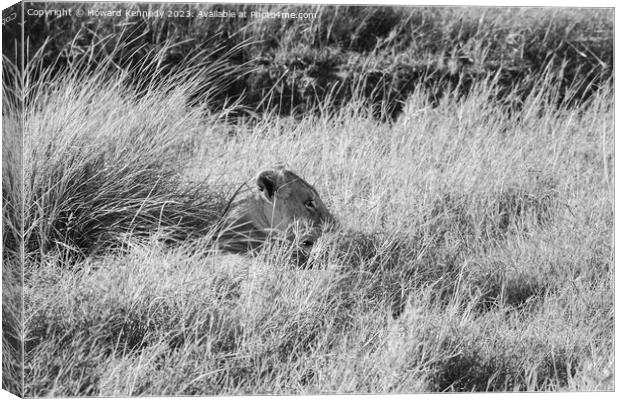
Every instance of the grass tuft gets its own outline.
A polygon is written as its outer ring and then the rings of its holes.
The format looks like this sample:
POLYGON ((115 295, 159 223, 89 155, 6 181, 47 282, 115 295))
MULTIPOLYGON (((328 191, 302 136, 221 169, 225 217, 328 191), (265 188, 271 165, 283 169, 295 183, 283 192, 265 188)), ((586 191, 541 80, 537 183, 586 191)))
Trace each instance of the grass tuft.
POLYGON ((190 87, 179 87, 176 79, 162 80, 158 86, 140 93, 124 85, 123 73, 112 73, 103 68, 92 75, 81 69, 69 73, 62 79, 48 86, 41 82, 27 88, 34 94, 29 97, 26 112, 25 140, 27 145, 24 194, 26 204, 24 242, 27 256, 41 256, 53 250, 63 250, 70 256, 83 256, 119 245, 124 235, 147 235, 157 231, 166 235, 168 241, 178 241, 205 235, 221 215, 226 199, 221 187, 208 187, 201 182, 209 176, 209 171, 195 181, 186 180, 182 173, 193 153, 189 150, 201 132, 201 124, 206 122, 199 109, 187 112, 183 95, 190 87))

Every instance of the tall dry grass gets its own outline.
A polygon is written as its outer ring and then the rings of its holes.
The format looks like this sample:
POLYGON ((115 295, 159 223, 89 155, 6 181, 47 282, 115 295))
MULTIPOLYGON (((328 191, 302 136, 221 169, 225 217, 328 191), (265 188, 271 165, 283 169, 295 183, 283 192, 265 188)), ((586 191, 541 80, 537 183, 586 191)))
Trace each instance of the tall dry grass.
POLYGON ((5 85, 7 81, 17 82, 17 88, 20 82, 17 68, 10 64, 3 64, 3 83, 2 87, 3 103, 2 126, 2 264, 2 369, 3 376, 2 388, 19 395, 23 393, 23 353, 22 340, 23 302, 22 221, 23 193, 22 189, 23 175, 22 166, 23 140, 23 121, 20 116, 22 108, 20 91, 5 85))
MULTIPOLYGON (((580 81, 579 97, 588 97, 613 74, 613 21, 611 9, 596 9, 561 7, 551 8, 469 7, 376 7, 266 4, 262 5, 185 4, 160 4, 134 3, 121 5, 133 11, 162 11, 166 18, 146 18, 126 16, 105 19, 87 14, 89 10, 116 10, 122 3, 70 5, 83 11, 83 16, 61 19, 49 19, 25 14, 30 53, 41 51, 44 64, 71 63, 81 59, 94 65, 111 59, 121 68, 130 68, 159 52, 162 69, 173 68, 180 61, 199 54, 224 54, 248 40, 254 41, 253 46, 246 46, 228 61, 230 69, 245 64, 251 65, 249 73, 234 79, 229 90, 218 98, 223 102, 233 97, 254 111, 266 112, 274 109, 281 113, 304 114, 313 111, 329 97, 337 97, 340 103, 347 103, 355 95, 361 94, 386 110, 390 119, 400 112, 400 104, 419 86, 425 86, 429 97, 437 102, 446 90, 457 85, 466 94, 473 82, 490 75, 500 74, 499 94, 512 93, 519 103, 536 84, 536 77, 549 67, 562 78, 556 82, 560 91, 580 81), (310 18, 202 18, 198 14, 216 10, 234 12, 291 12, 316 14, 310 18), (169 12, 192 13, 189 17, 175 18, 169 12), (511 91, 517 81, 525 87, 521 92, 511 91), (110 37, 123 48, 115 52, 110 37), (360 94, 358 85, 366 86, 360 94)), ((20 38, 18 25, 6 25, 5 37, 20 38)), ((48 2, 30 5, 36 9, 57 9, 60 5, 48 2)), ((12 40, 5 40, 5 53, 15 61, 12 40)))
POLYGON ((73 74, 36 86, 26 112, 25 204, 26 247, 30 255, 25 280, 26 395, 134 395, 371 393, 491 390, 613 390, 613 94, 611 81, 579 107, 551 107, 557 100, 553 76, 544 77, 518 113, 490 100, 497 87, 492 79, 479 82, 468 96, 447 95, 433 107, 422 87, 408 98, 402 116, 392 124, 380 123, 359 103, 290 120, 269 116, 255 123, 227 124, 185 104, 191 90, 175 79, 136 95, 118 73, 73 74), (260 167, 283 160, 313 184, 343 225, 343 231, 325 235, 312 250, 310 268, 302 271, 289 263, 291 247, 277 242, 256 256, 236 256, 210 252, 202 240, 186 240, 187 235, 207 234, 224 183, 246 182, 260 167), (72 252, 83 252, 83 258, 66 259, 72 252), (179 245, 166 245, 169 237, 179 245))
MULTIPOLYGON (((183 177, 183 170, 194 154, 193 148, 207 126, 225 115, 229 108, 223 107, 220 113, 208 112, 204 107, 188 107, 188 97, 205 84, 205 80, 187 78, 202 74, 214 76, 207 90, 203 90, 205 106, 209 104, 209 93, 226 89, 226 71, 222 71, 226 58, 218 62, 197 62, 193 59, 179 65, 178 74, 160 70, 157 57, 131 70, 138 74, 149 69, 148 79, 141 79, 139 85, 134 84, 126 71, 118 70, 112 56, 93 70, 91 64, 78 61, 67 66, 61 77, 51 78, 54 67, 43 66, 40 54, 35 54, 26 71, 26 93, 24 137, 25 142, 24 179, 24 246, 27 257, 34 256, 39 258, 49 251, 64 251, 68 257, 85 256, 121 243, 124 235, 148 234, 157 229, 170 240, 184 240, 191 236, 203 236, 220 215, 225 199, 220 186, 209 187, 199 182, 217 171, 206 169, 203 175, 192 183, 183 177)), ((121 46, 113 51, 123 51, 121 46)))

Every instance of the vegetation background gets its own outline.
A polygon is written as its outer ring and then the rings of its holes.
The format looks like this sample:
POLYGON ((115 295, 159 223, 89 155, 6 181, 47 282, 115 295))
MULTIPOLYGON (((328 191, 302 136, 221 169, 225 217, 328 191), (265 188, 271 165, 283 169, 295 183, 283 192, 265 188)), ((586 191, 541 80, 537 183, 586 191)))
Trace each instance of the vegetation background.
MULTIPOLYGON (((64 8, 190 11, 190 18, 26 17, 25 65, 20 65, 17 25, 3 26, 3 354, 3 388, 30 396, 358 393, 543 390, 613 390, 613 193, 614 177, 613 12, 604 9, 456 8, 117 4, 68 5, 64 8), (327 234, 313 247, 311 267, 303 270, 290 262, 291 247, 283 244, 269 246, 257 256, 235 256, 211 251, 212 228, 234 190, 264 166, 283 160, 315 186, 343 226, 343 231, 327 234), (198 19, 198 10, 317 12, 314 19, 198 19), (19 328, 19 251, 24 250, 24 331, 19 328), (22 336, 25 360, 22 371, 18 361, 22 336), (23 127, 24 149, 18 144, 23 127)), ((27 8, 61 8, 52 3, 28 3, 27 8)))

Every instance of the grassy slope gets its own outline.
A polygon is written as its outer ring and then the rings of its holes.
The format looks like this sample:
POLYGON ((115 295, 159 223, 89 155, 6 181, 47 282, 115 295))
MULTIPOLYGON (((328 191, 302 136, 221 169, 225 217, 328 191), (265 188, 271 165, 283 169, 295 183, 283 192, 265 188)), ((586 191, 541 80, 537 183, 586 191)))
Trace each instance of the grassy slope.
MULTIPOLYGON (((544 94, 554 91, 543 84, 521 113, 511 115, 487 100, 489 85, 481 84, 480 89, 462 102, 446 97, 436 109, 427 105, 424 92, 410 96, 403 116, 391 126, 366 117, 355 104, 335 114, 294 120, 269 118, 255 126, 228 127, 211 120, 203 121, 162 92, 140 103, 119 89, 121 96, 70 103, 76 108, 66 107, 70 84, 45 101, 62 107, 47 107, 32 115, 29 134, 57 143, 60 138, 98 132, 96 148, 87 140, 63 147, 66 154, 90 148, 111 162, 100 177, 117 176, 118 164, 134 170, 124 157, 106 158, 116 150, 106 144, 134 145, 134 152, 158 158, 163 154, 149 152, 150 143, 136 144, 131 126, 158 128, 162 139, 177 137, 181 128, 189 140, 169 144, 182 159, 192 147, 190 162, 174 163, 174 152, 157 165, 170 172, 168 191, 175 193, 182 181, 206 179, 207 187, 243 181, 270 163, 283 160, 313 183, 346 228, 370 234, 375 256, 345 261, 346 254, 329 255, 330 238, 317 247, 315 269, 299 270, 286 263, 286 248, 272 248, 256 258, 207 253, 203 242, 192 241, 171 249, 155 237, 117 237, 124 249, 68 264, 61 249, 33 259, 26 272, 27 395, 278 393, 397 392, 451 390, 574 389, 612 389, 613 351, 613 93, 607 87, 579 109, 555 110, 545 105, 544 94), (381 260, 395 242, 408 256, 388 263, 381 260), (65 124, 74 115, 84 115, 100 110, 79 124, 65 124)), ((36 183, 45 186, 53 175, 50 167, 36 183)), ((130 215, 140 212, 138 208, 116 210, 130 215)), ((33 218, 35 226, 46 218, 33 218)))

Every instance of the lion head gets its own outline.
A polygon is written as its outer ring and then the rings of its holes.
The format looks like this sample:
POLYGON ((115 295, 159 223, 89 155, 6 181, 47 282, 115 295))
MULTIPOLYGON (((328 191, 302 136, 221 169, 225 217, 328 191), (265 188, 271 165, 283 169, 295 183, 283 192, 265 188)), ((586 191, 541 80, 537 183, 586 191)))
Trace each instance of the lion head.
POLYGON ((233 202, 224 217, 218 240, 221 248, 234 252, 244 252, 258 248, 271 238, 279 239, 283 238, 298 243, 301 247, 310 248, 321 233, 325 226, 334 223, 334 219, 327 209, 314 187, 296 174, 282 166, 278 166, 259 172, 254 181, 255 185, 238 199, 233 202))

